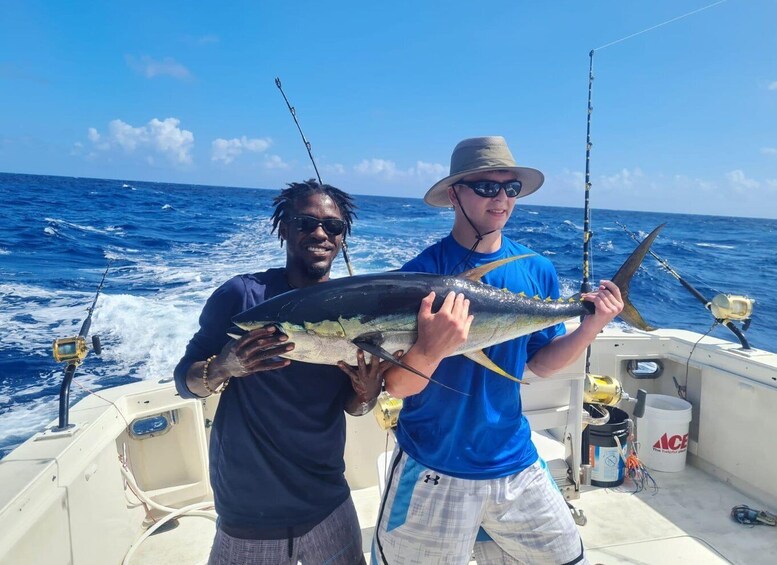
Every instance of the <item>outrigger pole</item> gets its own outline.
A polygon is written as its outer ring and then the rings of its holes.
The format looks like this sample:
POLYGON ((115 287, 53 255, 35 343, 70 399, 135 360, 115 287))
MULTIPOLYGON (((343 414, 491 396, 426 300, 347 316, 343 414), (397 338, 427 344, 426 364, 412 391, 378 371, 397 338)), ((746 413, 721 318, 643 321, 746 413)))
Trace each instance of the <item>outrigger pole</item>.
MULTIPOLYGON (((323 184, 323 183, 312 153, 312 147, 309 141, 306 139, 296 115, 296 109, 290 103, 283 90, 281 82, 279 77, 275 77, 275 84, 281 93, 292 116, 305 146, 310 159, 313 165, 319 184, 323 184)), ((342 250, 344 259, 350 276, 354 275, 353 269, 349 259, 346 238, 344 233, 342 243, 342 250)))

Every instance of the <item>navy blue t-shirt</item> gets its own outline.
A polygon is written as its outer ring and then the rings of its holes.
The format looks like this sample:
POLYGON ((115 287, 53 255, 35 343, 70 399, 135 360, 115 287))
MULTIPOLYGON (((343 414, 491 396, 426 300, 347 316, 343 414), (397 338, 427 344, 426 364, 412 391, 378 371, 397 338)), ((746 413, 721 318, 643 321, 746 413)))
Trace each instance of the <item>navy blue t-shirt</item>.
MULTIPOLYGON (((352 391, 348 377, 337 367, 292 361, 288 367, 232 379, 220 398, 210 437, 210 474, 216 509, 223 526, 248 530, 276 530, 303 526, 307 529, 322 520, 349 497, 349 488, 344 477, 345 403, 352 391)), ((175 385, 183 398, 198 398, 186 387, 186 374, 191 365, 219 352, 230 339, 227 335, 232 316, 290 289, 283 269, 271 269, 261 273, 236 276, 217 289, 208 300, 200 317, 200 327, 187 346, 185 354, 175 369, 175 385)))

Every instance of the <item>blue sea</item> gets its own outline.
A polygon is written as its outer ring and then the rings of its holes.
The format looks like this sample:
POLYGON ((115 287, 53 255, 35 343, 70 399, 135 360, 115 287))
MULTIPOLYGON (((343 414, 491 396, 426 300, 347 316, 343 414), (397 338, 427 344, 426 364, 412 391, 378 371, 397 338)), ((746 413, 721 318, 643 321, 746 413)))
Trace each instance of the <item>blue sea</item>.
MULTIPOLYGON (((59 388, 64 369, 51 356, 52 340, 77 334, 109 260, 111 266, 95 309, 90 333, 100 336, 104 349, 100 357, 91 353, 76 374, 76 382, 94 391, 139 380, 169 378, 197 324, 198 315, 207 297, 220 283, 235 274, 282 266, 285 256, 276 237, 270 234, 273 190, 11 174, 0 174, 0 199, 3 211, 0 226, 0 458, 57 417, 59 388)), ((746 334, 753 347, 774 350, 777 343, 777 302, 773 288, 776 278, 777 220, 751 219, 593 209, 592 216, 593 237, 592 281, 610 277, 636 245, 616 222, 620 222, 643 237, 657 224, 668 224, 652 248, 708 299, 720 292, 748 295, 756 300, 752 324, 746 334)), ((428 208, 420 199, 357 196, 358 216, 350 242, 350 257, 357 274, 397 268, 450 230, 452 211, 428 208)), ((558 270, 564 296, 580 289, 583 209, 533 206, 519 200, 505 233, 550 258, 558 270)), ((708 311, 653 259, 648 257, 632 283, 632 301, 652 325, 707 332, 714 322, 708 311)), ((332 273, 337 277, 348 275, 343 261, 338 258, 332 273)), ((715 328, 710 335, 736 341, 726 328, 715 328)), ((74 383, 71 403, 87 393, 74 383)))

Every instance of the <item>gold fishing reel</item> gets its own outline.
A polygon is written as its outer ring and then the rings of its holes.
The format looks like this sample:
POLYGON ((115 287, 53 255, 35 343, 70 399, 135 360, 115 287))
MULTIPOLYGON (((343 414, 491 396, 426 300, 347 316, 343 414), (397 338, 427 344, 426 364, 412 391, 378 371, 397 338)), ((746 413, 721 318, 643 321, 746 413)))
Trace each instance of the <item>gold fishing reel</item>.
MULTIPOLYGON (((84 336, 78 335, 79 336, 55 339, 53 343, 53 356, 56 362, 61 362, 69 364, 78 365, 82 363, 88 354, 88 347, 84 336)), ((101 345, 98 335, 92 336, 92 348, 97 355, 101 355, 101 345)))
POLYGON ((613 377, 601 375, 596 375, 587 373, 584 388, 584 403, 595 404, 610 406, 614 406, 624 399, 624 394, 623 389, 619 381, 613 377))
POLYGON ((719 294, 712 298, 712 300, 707 305, 715 319, 726 321, 744 321, 750 319, 752 315, 755 300, 741 295, 719 294))
POLYGON ((377 422, 381 429, 386 430, 395 428, 397 424, 399 415, 403 405, 403 400, 393 397, 384 391, 378 397, 374 412, 377 422))
POLYGON ((79 364, 84 360, 87 355, 88 351, 85 338, 81 336, 55 339, 53 343, 53 356, 56 362, 72 363, 79 364))

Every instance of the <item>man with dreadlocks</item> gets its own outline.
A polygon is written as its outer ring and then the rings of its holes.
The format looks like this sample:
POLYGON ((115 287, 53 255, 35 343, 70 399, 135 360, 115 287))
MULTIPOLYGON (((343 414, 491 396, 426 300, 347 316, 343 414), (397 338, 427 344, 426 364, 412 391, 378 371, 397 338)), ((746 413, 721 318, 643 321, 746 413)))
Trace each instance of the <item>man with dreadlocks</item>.
POLYGON ((209 564, 302 563, 353 564, 363 562, 360 528, 344 475, 345 411, 358 416, 371 410, 381 386, 380 367, 375 356, 367 366, 360 352, 359 367, 318 365, 294 362, 277 356, 295 348, 274 326, 261 327, 236 340, 228 338, 231 317, 284 292, 329 280, 331 266, 351 228, 354 216, 352 198, 338 188, 312 180, 290 184, 274 199, 273 229, 286 247, 286 266, 234 277, 218 288, 209 298, 200 317, 200 326, 175 370, 175 384, 182 398, 200 398, 219 393, 220 397, 210 436, 210 476, 219 520, 209 564))
MULTIPOLYGON (((400 565, 468 564, 473 547, 478 564, 509 563, 586 563, 582 543, 571 514, 532 442, 529 424, 521 409, 520 384, 494 375, 468 358, 453 354, 466 339, 471 319, 467 297, 449 293, 438 312, 432 312, 433 294, 423 300, 418 317, 418 339, 402 360, 438 381, 468 394, 464 396, 429 382, 399 367, 390 367, 385 374, 387 392, 404 400, 396 435, 397 445, 374 537, 373 562, 383 564, 400 565)), ((427 205, 454 208, 452 233, 403 266, 402 270, 454 275, 512 256, 531 255, 487 272, 480 280, 492 286, 545 299, 559 298, 558 278, 551 261, 501 234, 519 198, 535 192, 545 180, 540 170, 518 167, 503 137, 482 137, 462 140, 452 152, 450 175, 436 183, 425 195, 427 205)), ((573 362, 624 306, 617 286, 604 280, 596 292, 582 295, 595 304, 596 313, 586 317, 577 330, 566 335, 563 323, 489 348, 487 358, 518 378, 527 366, 539 376, 549 376, 573 362)))

